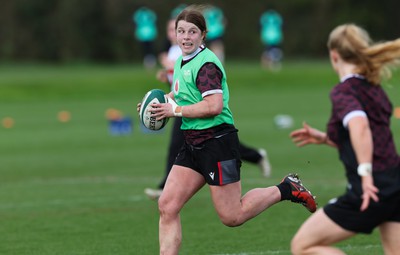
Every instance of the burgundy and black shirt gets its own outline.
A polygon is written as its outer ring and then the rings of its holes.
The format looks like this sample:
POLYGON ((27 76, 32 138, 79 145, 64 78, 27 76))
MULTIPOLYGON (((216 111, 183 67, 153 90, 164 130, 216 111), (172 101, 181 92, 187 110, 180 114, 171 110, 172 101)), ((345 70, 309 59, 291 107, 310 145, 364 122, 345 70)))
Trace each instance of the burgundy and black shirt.
POLYGON ((332 110, 330 119, 327 126, 327 132, 330 139, 337 144, 341 161, 343 162, 347 169, 357 169, 358 163, 354 151, 351 144, 349 131, 344 125, 344 119, 350 113, 358 111, 364 112, 368 118, 373 138, 373 171, 379 171, 396 168, 400 165, 400 158, 397 153, 392 133, 390 129, 390 119, 393 109, 392 105, 387 95, 381 86, 373 86, 363 77, 358 75, 354 75, 349 77, 334 87, 330 93, 330 97, 332 104, 332 110))

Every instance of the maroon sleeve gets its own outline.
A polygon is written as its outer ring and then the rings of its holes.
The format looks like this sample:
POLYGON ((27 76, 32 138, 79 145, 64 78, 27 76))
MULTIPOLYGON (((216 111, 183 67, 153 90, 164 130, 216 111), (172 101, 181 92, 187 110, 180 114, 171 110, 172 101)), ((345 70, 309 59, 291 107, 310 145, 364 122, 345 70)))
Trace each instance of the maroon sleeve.
POLYGON ((207 91, 212 90, 220 90, 222 89, 221 82, 223 75, 221 71, 214 63, 208 62, 203 65, 200 69, 197 76, 196 83, 197 87, 201 93, 202 94, 207 91))

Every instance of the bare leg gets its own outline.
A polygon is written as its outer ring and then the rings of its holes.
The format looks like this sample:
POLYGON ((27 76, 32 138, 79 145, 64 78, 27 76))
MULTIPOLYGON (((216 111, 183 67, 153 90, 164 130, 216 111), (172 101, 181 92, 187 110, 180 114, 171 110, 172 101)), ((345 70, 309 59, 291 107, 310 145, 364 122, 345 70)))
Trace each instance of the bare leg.
POLYGON ((319 210, 307 219, 300 228, 292 240, 291 245, 291 250, 294 255, 316 254, 327 255, 341 255, 346 254, 338 249, 329 245, 331 245, 355 235, 355 233, 346 230, 342 228, 335 223, 324 213, 323 209, 319 209, 319 210))
POLYGON ((272 205, 280 201, 281 197, 279 189, 275 186, 264 188, 259 188, 253 189, 248 192, 241 198, 241 181, 222 186, 210 186, 211 194, 214 206, 223 224, 234 227, 242 224, 248 220, 258 215, 272 205))
POLYGON ((384 249, 384 253, 387 255, 394 255, 399 254, 400 248, 400 223, 398 222, 387 222, 379 226, 381 236, 382 244, 384 249))
POLYGON ((173 255, 178 254, 182 238, 180 216, 179 214, 184 205, 205 183, 203 176, 196 172, 188 168, 180 166, 174 165, 170 172, 162 194, 159 199, 158 203, 160 215, 159 228, 159 232, 160 254, 167 255, 173 255))

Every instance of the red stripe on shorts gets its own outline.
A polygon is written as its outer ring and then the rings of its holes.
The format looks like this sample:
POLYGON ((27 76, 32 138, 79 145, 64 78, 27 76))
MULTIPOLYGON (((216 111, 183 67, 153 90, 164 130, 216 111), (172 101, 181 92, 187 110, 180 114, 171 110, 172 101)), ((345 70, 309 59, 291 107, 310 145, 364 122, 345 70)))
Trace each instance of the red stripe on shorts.
POLYGON ((222 170, 221 162, 218 162, 218 166, 219 178, 219 184, 222 185, 223 185, 223 181, 222 170))

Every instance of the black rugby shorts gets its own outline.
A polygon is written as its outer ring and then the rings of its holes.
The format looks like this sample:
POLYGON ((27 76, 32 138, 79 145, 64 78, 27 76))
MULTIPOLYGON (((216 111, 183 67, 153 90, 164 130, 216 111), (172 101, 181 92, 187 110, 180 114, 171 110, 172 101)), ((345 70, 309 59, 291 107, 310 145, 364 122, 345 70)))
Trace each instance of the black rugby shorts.
POLYGON ((221 186, 227 184, 236 182, 240 180, 240 168, 242 163, 240 159, 238 136, 236 132, 226 134, 219 137, 210 139, 196 146, 190 145, 185 143, 177 157, 174 164, 190 168, 200 173, 209 185, 221 186))
POLYGON ((378 187, 379 191, 378 196, 380 201, 376 202, 370 199, 370 204, 366 211, 361 212, 360 209, 362 202, 360 186, 354 183, 353 186, 359 186, 359 189, 348 189, 347 192, 324 207, 324 211, 330 219, 343 228, 353 232, 370 234, 373 230, 375 228, 385 222, 400 222, 400 169, 394 169, 380 172, 374 172, 374 185, 378 187))

